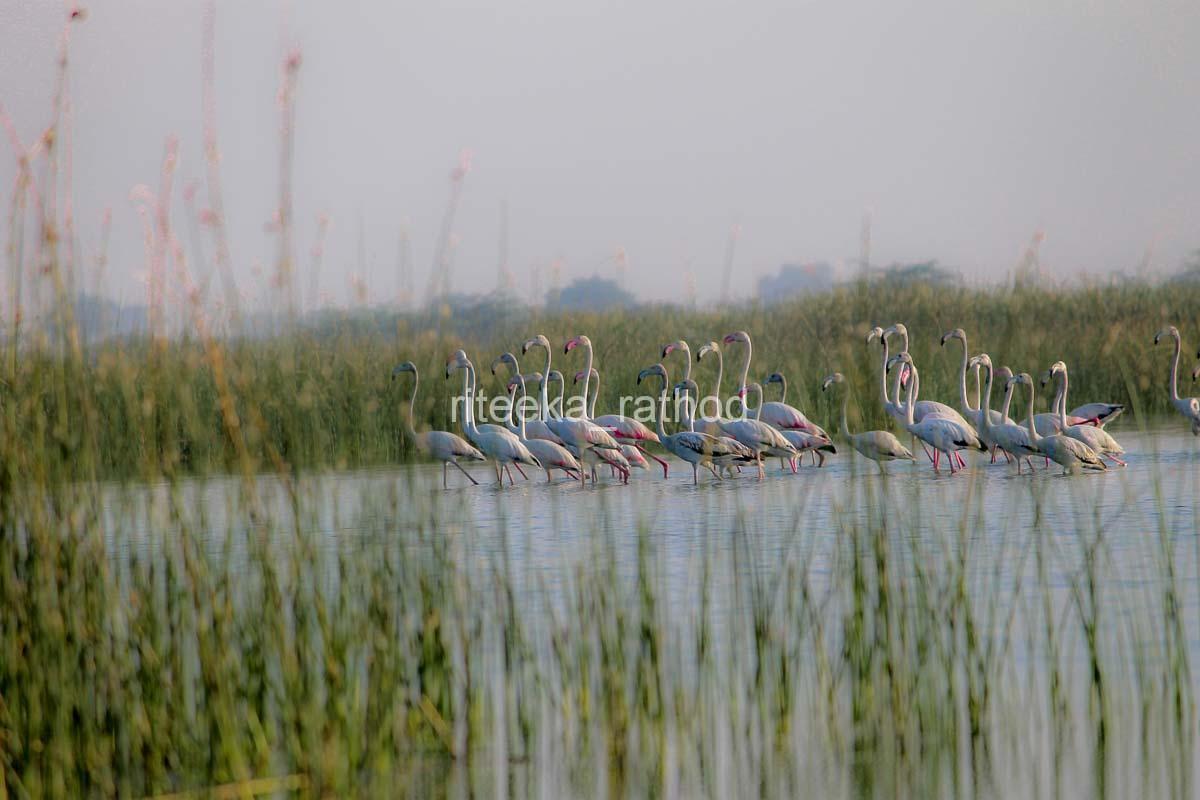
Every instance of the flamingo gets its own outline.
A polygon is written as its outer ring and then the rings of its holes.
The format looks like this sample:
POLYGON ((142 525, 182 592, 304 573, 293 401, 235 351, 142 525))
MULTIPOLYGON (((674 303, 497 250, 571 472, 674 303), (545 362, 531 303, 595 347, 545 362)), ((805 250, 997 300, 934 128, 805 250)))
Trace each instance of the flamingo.
POLYGON ((510 401, 508 428, 520 438, 522 442, 538 461, 546 472, 547 483, 551 483, 551 469, 561 469, 573 480, 582 469, 574 455, 561 445, 549 440, 529 437, 527 433, 527 423, 524 412, 519 413, 519 424, 513 422, 513 416, 516 411, 516 389, 520 388, 522 405, 527 401, 526 377, 518 372, 508 383, 510 401))
MULTIPOLYGON (((644 456, 649 456, 662 466, 664 473, 664 479, 668 477, 668 463, 646 450, 643 443, 647 442, 660 443, 657 434, 643 423, 638 420, 621 415, 607 415, 595 416, 595 406, 600 387, 600 376, 598 370, 593 367, 590 373, 595 389, 588 403, 587 416, 596 424, 608 431, 621 445, 621 451, 633 465, 649 468, 644 456), (630 453, 636 449, 639 453, 630 453)), ((576 373, 574 381, 577 384, 583 375, 582 371, 576 373)))
MULTIPOLYGON (((987 449, 969 425, 946 416, 930 414, 920 421, 916 421, 914 411, 919 393, 919 374, 908 352, 902 352, 890 358, 889 367, 894 363, 905 363, 910 373, 907 400, 904 405, 906 410, 905 427, 911 433, 934 449, 935 457, 933 464, 934 470, 938 471, 938 453, 944 454, 950 463, 951 475, 956 472, 953 454, 962 449, 970 448, 986 452, 987 449)), ((960 465, 964 462, 959 458, 960 465)))
MULTIPOLYGON (((495 462, 498 484, 503 485, 502 470, 507 471, 509 464, 518 465, 522 463, 537 467, 542 466, 515 434, 503 427, 492 424, 476 426, 473 415, 474 367, 463 350, 457 350, 447 362, 446 377, 450 377, 455 369, 463 369, 463 396, 466 401, 463 426, 467 436, 477 448, 495 462)), ((514 483, 510 470, 509 473, 510 486, 514 483)))
POLYGON ((826 432, 807 418, 800 410, 786 403, 787 389, 787 381, 781 372, 773 372, 764 380, 764 385, 775 383, 781 384, 781 401, 760 402, 756 417, 782 431, 787 430, 799 431, 818 436, 823 436, 828 439, 826 432))
POLYGON ((1032 445, 1042 454, 1062 466, 1065 473, 1083 470, 1105 471, 1107 467, 1099 457, 1089 446, 1078 440, 1062 434, 1043 436, 1038 432, 1034 414, 1035 390, 1032 377, 1027 373, 1021 373, 1009 379, 1009 383, 1025 383, 1029 388, 1029 402, 1027 428, 1032 445))
POLYGON ((1059 379, 1057 394, 1054 405, 1058 410, 1062 427, 1062 433, 1078 440, 1089 446, 1099 455, 1121 466, 1127 465, 1120 458, 1124 451, 1120 444, 1102 428, 1083 424, 1069 424, 1065 411, 1068 388, 1067 366, 1064 362, 1059 361, 1054 363, 1042 381, 1043 387, 1057 375, 1059 379))
POLYGON ((409 399, 408 412, 404 422, 406 436, 414 443, 418 450, 443 463, 443 487, 448 489, 447 476, 448 465, 454 464, 473 484, 478 485, 478 481, 458 463, 458 459, 466 459, 476 461, 486 461, 485 456, 475 447, 459 436, 451 432, 434 430, 417 433, 414 426, 414 408, 419 382, 418 370, 410 360, 396 366, 392 372, 392 379, 406 372, 413 373, 413 384, 409 399))
MULTIPOLYGON (((995 375, 990 357, 985 353, 971 359, 971 365, 977 368, 981 366, 985 369, 986 382, 983 394, 983 407, 980 416, 981 422, 980 435, 986 435, 1007 453, 1011 453, 1016 462, 1018 474, 1021 474, 1021 458, 1024 457, 1031 473, 1035 470, 1029 457, 1042 454, 1032 443, 1027 431, 1023 426, 1007 421, 1004 414, 991 411, 991 398, 995 375)), ((1005 387, 1005 410, 1009 406, 1014 385, 1006 380, 1005 387)))
MULTIPOLYGON (((527 435, 529 439, 543 439, 559 445, 563 444, 562 439, 550 429, 540 412, 538 418, 526 422, 527 435)), ((521 374, 516 356, 510 352, 506 352, 495 358, 491 365, 491 371, 494 376, 497 368, 501 363, 509 366, 514 379, 521 374)))
MULTIPOLYGON (((915 462, 916 458, 891 432, 879 430, 852 434, 848 426, 847 411, 849 392, 843 392, 842 409, 840 425, 840 435, 862 456, 876 462, 882 475, 887 473, 883 463, 893 460, 907 459, 915 462)), ((837 371, 824 379, 821 390, 826 392, 832 385, 846 382, 844 376, 837 371)))
MULTIPOLYGON (((813 453, 813 461, 820 466, 824 465, 826 452, 836 454, 836 450, 827 434, 819 426, 812 425, 820 433, 811 433, 799 430, 787 429, 781 429, 773 425, 797 450, 801 455, 805 452, 813 453)), ((747 386, 747 394, 756 393, 759 400, 754 410, 754 419, 761 420, 763 388, 758 382, 750 382, 747 386)), ((791 460, 790 467, 795 474, 797 463, 791 460)), ((781 457, 781 468, 783 460, 781 457)))
MULTIPOLYGON (((866 338, 867 344, 878 337, 883 355, 880 373, 880 384, 883 409, 903 426, 907 424, 907 409, 901 399, 901 386, 907 375, 907 369, 902 369, 895 378, 895 401, 889 397, 887 381, 888 366, 890 362, 888 337, 894 334, 901 335, 904 341, 904 347, 898 352, 908 352, 908 333, 905 325, 898 323, 885 330, 877 326, 868 331, 866 338)), ((919 401, 914 411, 914 419, 922 422, 927 415, 940 412, 947 416, 956 416, 964 424, 968 423, 951 408, 935 401, 919 401)), ((922 441, 922 447, 929 461, 934 463, 936 456, 922 441)), ((960 467, 966 465, 959 456, 960 467)))
MULTIPOLYGON (((581 461, 590 464, 593 482, 597 478, 595 467, 602 463, 607 464, 614 474, 619 472, 624 481, 627 483, 631 466, 619 444, 617 449, 592 446, 580 447, 570 441, 564 443, 565 447, 581 461)), ((564 407, 562 399, 565 392, 565 381, 563 375, 557 370, 551 370, 547 379, 547 383, 557 382, 560 386, 558 405, 560 409, 564 407)), ((550 422, 561 423, 564 417, 560 416, 552 416, 550 422)))
MULTIPOLYGON (((545 421, 551 430, 568 446, 572 446, 580 451, 587 448, 619 450, 619 445, 608 432, 596 425, 583 419, 566 416, 565 409, 563 415, 558 417, 547 417, 545 421)), ((548 409, 547 384, 551 378, 551 350, 548 339, 540 333, 523 344, 522 353, 526 353, 533 347, 543 347, 546 352, 546 365, 543 371, 546 378, 541 387, 541 405, 548 409)), ((571 349, 572 345, 568 345, 567 352, 571 349)))
MULTIPOLYGON (((729 452, 725 455, 714 455, 713 460, 714 465, 728 470, 740 464, 748 464, 756 461, 756 453, 734 438, 724 435, 713 437, 726 446, 729 452)), ((699 396, 699 389, 694 380, 688 378, 676 384, 675 389, 676 394, 683 390, 684 396, 683 402, 684 416, 683 422, 688 431, 695 431, 695 422, 693 416, 691 394, 699 396)))
POLYGON ((993 426, 1004 423, 999 411, 991 411, 989 425, 984 425, 980 408, 980 391, 979 362, 973 362, 976 382, 976 403, 972 408, 967 395, 967 377, 969 353, 966 332, 960 327, 944 334, 941 339, 941 346, 945 346, 946 342, 952 339, 958 339, 962 345, 962 362, 959 379, 960 406, 962 415, 975 427, 980 437, 989 448, 992 462, 996 461, 996 451, 1000 446, 993 440, 989 432, 993 426))
MULTIPOLYGON (((949 405, 937 401, 925 400, 917 403, 914 413, 916 420, 920 423, 928 414, 935 414, 947 417, 974 430, 970 422, 961 414, 949 405)), ((882 332, 881 340, 886 348, 888 336, 897 335, 902 338, 903 344, 898 353, 907 353, 909 349, 909 334, 905 325, 901 323, 896 323, 882 332)), ((896 402, 900 403, 899 394, 903 380, 911 376, 902 371, 896 377, 894 386, 896 397, 896 402)))
POLYGON ((1179 361, 1182 347, 1180 334, 1176 327, 1171 326, 1158 332, 1154 338, 1154 342, 1156 346, 1164 336, 1171 336, 1174 341, 1174 354, 1170 377, 1170 399, 1173 406, 1190 421, 1192 434, 1200 436, 1200 399, 1195 397, 1185 398, 1180 398, 1178 394, 1177 383, 1179 361))
POLYGON ((713 465, 713 457, 729 454, 728 447, 718 439, 696 431, 682 431, 669 435, 665 433, 663 420, 666 413, 669 378, 665 367, 660 362, 644 369, 639 374, 637 380, 639 386, 644 379, 652 375, 662 378, 662 387, 657 418, 657 431, 660 441, 667 450, 693 466, 694 485, 698 484, 698 466, 706 466, 717 480, 722 480, 713 465))

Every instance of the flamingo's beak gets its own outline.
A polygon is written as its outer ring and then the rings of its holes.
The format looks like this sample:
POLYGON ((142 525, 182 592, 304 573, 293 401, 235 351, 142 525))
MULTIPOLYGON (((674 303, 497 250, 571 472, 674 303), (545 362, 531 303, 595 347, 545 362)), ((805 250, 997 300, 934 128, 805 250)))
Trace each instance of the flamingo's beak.
POLYGON ((578 340, 576 338, 572 338, 566 342, 564 350, 564 354, 568 353, 578 344, 578 340))
POLYGON ((737 341, 735 334, 727 334, 723 339, 724 344, 730 344, 737 341))
POLYGON ((902 387, 906 387, 908 381, 910 377, 910 370, 905 366, 901 373, 900 378, 900 382, 902 387))
POLYGON ((574 383, 578 383, 581 379, 582 378, 584 373, 581 370, 574 375, 574 383))
POLYGON ((662 351, 662 356, 663 358, 667 357, 670 353, 674 351, 675 347, 672 343, 667 345, 665 345, 662 351))

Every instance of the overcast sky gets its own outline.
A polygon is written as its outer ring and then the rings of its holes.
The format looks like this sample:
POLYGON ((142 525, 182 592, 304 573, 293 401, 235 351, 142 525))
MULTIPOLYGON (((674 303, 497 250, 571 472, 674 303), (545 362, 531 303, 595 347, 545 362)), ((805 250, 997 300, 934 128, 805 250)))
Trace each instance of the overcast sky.
MULTIPOLYGON (((319 291, 342 303, 361 262, 369 300, 385 303, 395 295, 399 226, 409 221, 418 293, 424 292, 453 168, 464 148, 474 155, 455 222, 454 289, 490 290, 497 284, 502 208, 508 207, 508 258, 519 291, 528 291, 534 266, 548 285, 551 262, 560 261, 564 281, 615 268, 618 247, 628 253, 628 286, 644 298, 682 297, 689 270, 701 299, 717 297, 729 228, 742 225, 735 260, 734 293, 749 294, 756 278, 789 261, 828 260, 849 270, 858 256, 863 214, 871 216, 872 263, 938 258, 973 279, 1011 271, 1035 231, 1045 231, 1041 262, 1061 277, 1136 268, 1148 255, 1154 270, 1172 270, 1200 241, 1200 2, 796 2, 497 0, 217 3, 216 66, 222 168, 236 273, 246 294, 260 293, 276 256, 276 239, 264 229, 277 205, 280 64, 290 46, 302 52, 297 101, 295 212, 300 269, 306 271, 320 213, 331 220, 319 291)), ((142 229, 129 191, 139 183, 155 184, 167 136, 180 137, 179 187, 205 175, 201 145, 201 34, 205 3, 192 0, 96 0, 72 31, 75 203, 84 254, 95 255, 104 208, 112 208, 111 262, 104 290, 129 300, 141 298, 142 229)), ((0 100, 28 142, 47 124, 62 6, 50 0, 0 0, 0 100)), ((14 166, 5 139, 0 156, 1 201, 7 218, 14 166)))

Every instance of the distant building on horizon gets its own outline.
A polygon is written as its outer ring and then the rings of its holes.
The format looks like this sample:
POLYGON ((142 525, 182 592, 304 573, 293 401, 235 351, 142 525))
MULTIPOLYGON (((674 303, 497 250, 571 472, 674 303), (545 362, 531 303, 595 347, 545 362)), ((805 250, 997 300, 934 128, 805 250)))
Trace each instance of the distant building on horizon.
POLYGON ((803 264, 790 263, 782 265, 778 274, 760 277, 758 281, 758 296, 763 303, 776 302, 804 294, 825 292, 832 289, 834 281, 834 268, 827 262, 822 261, 803 264))

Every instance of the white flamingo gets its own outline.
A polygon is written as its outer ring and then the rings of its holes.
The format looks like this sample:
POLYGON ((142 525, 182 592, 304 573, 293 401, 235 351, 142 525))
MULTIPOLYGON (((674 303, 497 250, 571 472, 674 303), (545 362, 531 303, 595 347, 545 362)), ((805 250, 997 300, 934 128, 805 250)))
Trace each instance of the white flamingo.
POLYGON ((464 351, 458 350, 447 363, 446 376, 450 377, 455 369, 464 370, 463 393, 465 404, 463 426, 468 438, 478 449, 495 462, 498 483, 503 486, 503 472, 507 472, 511 486, 514 482, 511 473, 508 469, 509 465, 525 464, 537 467, 542 466, 515 434, 503 427, 494 424, 476 425, 473 412, 474 378, 474 367, 464 351))
MULTIPOLYGON (((983 394, 983 408, 980 417, 982 424, 979 430, 981 436, 985 435, 999 447, 1016 460, 1017 473, 1021 475, 1021 459, 1024 458, 1032 474, 1034 467, 1029 457, 1042 454, 1033 444, 1025 427, 1007 420, 1004 413, 993 412, 991 408, 991 399, 995 375, 990 357, 985 353, 971 359, 971 366, 984 368, 985 384, 983 394)), ((1013 383, 1006 380, 1004 408, 1008 408, 1012 397, 1013 383)))
POLYGON ((1078 440, 1062 434, 1044 436, 1038 432, 1034 416, 1035 389, 1032 377, 1027 373, 1021 373, 1008 380, 1013 383, 1023 383, 1029 387, 1029 402, 1027 428, 1032 444, 1042 454, 1062 466, 1065 473, 1083 470, 1103 471, 1107 469, 1106 465, 1092 449, 1078 440))
POLYGON ((956 473, 954 454, 963 449, 973 449, 986 452, 987 448, 969 425, 946 416, 931 414, 917 422, 914 411, 919 393, 919 374, 908 352, 901 352, 890 359, 889 368, 896 363, 904 363, 909 370, 910 380, 905 408, 905 428, 911 433, 935 450, 933 468, 937 473, 939 463, 938 454, 944 454, 949 462, 952 474, 956 473))
POLYGON ((1121 466, 1127 465, 1120 457, 1124 454, 1124 450, 1114 438, 1102 428, 1088 424, 1070 424, 1065 413, 1066 401, 1069 386, 1066 362, 1058 361, 1053 364, 1042 382, 1043 386, 1055 377, 1059 379, 1056 398, 1054 405, 1058 408, 1063 434, 1079 440, 1087 445, 1099 455, 1121 466))
POLYGON ((1172 405, 1189 421, 1193 435, 1200 435, 1200 399, 1195 397, 1181 398, 1178 393, 1177 385, 1179 361, 1182 347, 1180 334, 1175 326, 1170 326, 1166 329, 1159 331, 1153 339, 1156 346, 1164 336, 1170 336, 1174 341, 1174 353, 1170 377, 1170 397, 1172 405))
POLYGON ((662 381, 659 408, 656 421, 659 439, 667 450, 693 466, 694 484, 698 484, 697 467, 706 466, 717 480, 722 480, 713 465, 713 458, 728 454, 728 447, 718 439, 696 431, 682 431, 669 435, 665 432, 663 420, 666 414, 669 378, 665 367, 661 364, 656 364, 641 371, 638 376, 638 384, 651 375, 659 376, 662 381))
POLYGON ((547 483, 551 482, 551 469, 560 469, 573 480, 583 470, 576 457, 562 445, 545 439, 528 438, 527 423, 523 409, 518 413, 515 390, 520 389, 522 407, 527 401, 526 376, 518 373, 509 381, 509 417, 508 426, 510 430, 518 435, 522 442, 538 461, 546 473, 547 483), (515 413, 519 418, 519 424, 513 421, 515 413))
MULTIPOLYGON (((915 456, 891 432, 879 430, 851 434, 848 425, 847 409, 849 398, 849 391, 843 391, 840 426, 840 435, 846 441, 862 456, 877 463, 882 474, 886 474, 884 462, 904 459, 916 462, 915 456)), ((843 375, 836 372, 826 377, 822 385, 822 391, 827 391, 832 385, 846 382, 843 375)))
POLYGON ((404 420, 405 430, 407 436, 421 452, 443 463, 443 486, 448 489, 447 476, 448 466, 452 464, 462 472, 473 484, 478 485, 478 481, 458 463, 459 459, 478 461, 486 461, 485 455, 457 434, 434 430, 417 433, 414 426, 414 408, 419 382, 418 370, 410 360, 395 366, 392 373, 393 379, 406 372, 411 372, 413 376, 413 383, 408 405, 408 413, 404 420))
MULTIPOLYGON (((974 430, 970 422, 959 412, 949 405, 934 400, 923 400, 918 402, 914 412, 915 419, 920 423, 929 413, 947 417, 974 430)), ((886 349, 890 335, 897 335, 901 337, 903 343, 898 353, 909 353, 909 334, 905 325, 901 323, 897 323, 882 332, 881 341, 886 349)), ((897 403, 900 402, 900 390, 904 379, 911 376, 902 371, 897 373, 894 387, 897 403)))

